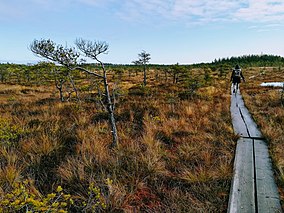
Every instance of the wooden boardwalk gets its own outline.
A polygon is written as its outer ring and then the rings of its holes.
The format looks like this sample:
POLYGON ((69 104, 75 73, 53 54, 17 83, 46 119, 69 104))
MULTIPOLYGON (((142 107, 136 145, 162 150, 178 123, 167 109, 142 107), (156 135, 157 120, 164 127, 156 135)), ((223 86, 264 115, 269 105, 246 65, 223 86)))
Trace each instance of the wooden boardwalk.
POLYGON ((238 91, 236 94, 232 94, 231 99, 231 114, 234 131, 240 136, 240 138, 237 143, 234 166, 234 174, 231 189, 228 210, 229 213, 248 213, 252 212, 261 213, 267 213, 282 212, 278 190, 274 179, 271 161, 265 140, 244 104, 241 94, 238 91))

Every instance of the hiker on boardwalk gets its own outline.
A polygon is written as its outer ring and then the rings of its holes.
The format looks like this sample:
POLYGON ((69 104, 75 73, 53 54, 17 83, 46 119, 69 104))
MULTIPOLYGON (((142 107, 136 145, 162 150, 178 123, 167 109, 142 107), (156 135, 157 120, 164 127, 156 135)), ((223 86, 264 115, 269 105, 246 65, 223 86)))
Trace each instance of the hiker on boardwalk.
POLYGON ((236 65, 232 72, 231 79, 232 84, 233 82, 233 93, 236 93, 239 88, 239 84, 241 81, 241 77, 245 83, 245 79, 242 73, 242 71, 239 65, 236 65))

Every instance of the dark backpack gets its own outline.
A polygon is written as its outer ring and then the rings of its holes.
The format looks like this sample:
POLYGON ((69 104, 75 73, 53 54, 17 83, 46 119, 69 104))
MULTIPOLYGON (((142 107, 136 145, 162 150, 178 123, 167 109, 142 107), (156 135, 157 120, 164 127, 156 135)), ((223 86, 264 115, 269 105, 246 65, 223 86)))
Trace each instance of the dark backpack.
POLYGON ((241 69, 235 69, 234 72, 234 76, 237 77, 241 77, 241 69))

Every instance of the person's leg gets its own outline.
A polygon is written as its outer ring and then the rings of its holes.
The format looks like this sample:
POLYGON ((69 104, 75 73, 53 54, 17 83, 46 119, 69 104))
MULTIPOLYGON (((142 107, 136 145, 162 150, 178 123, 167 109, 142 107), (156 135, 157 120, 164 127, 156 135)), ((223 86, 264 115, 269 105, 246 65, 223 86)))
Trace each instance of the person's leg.
POLYGON ((239 85, 241 81, 240 77, 238 78, 236 84, 237 82, 236 89, 237 90, 239 90, 239 85))
POLYGON ((233 93, 237 92, 236 91, 236 82, 233 82, 233 93))

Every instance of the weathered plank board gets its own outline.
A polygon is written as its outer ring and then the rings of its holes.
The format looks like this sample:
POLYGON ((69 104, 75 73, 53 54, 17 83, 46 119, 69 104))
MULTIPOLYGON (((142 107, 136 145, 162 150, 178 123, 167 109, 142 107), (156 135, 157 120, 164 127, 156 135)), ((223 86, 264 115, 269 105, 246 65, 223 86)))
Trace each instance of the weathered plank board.
POLYGON ((249 133, 250 137, 257 138, 261 138, 263 137, 256 124, 250 114, 246 107, 241 107, 240 110, 245 123, 249 133))
POLYGON ((281 212, 281 208, 278 190, 275 181, 273 174, 271 161, 269 155, 268 149, 265 141, 261 140, 254 140, 255 148, 255 157, 256 179, 257 200, 258 212, 261 213, 268 213, 281 212))
POLYGON ((234 175, 232 183, 230 201, 229 200, 228 213, 245 212, 255 212, 255 200, 254 177, 254 173, 253 150, 253 145, 251 139, 246 139, 240 138, 237 143, 235 159, 234 164, 234 175))
POLYGON ((238 105, 238 95, 232 95, 231 98, 231 105, 230 109, 231 111, 231 115, 234 132, 238 135, 242 137, 249 137, 249 135, 245 124, 240 112, 240 109, 238 105))
MULTIPOLYGON (((243 119, 244 127, 248 132, 249 137, 257 138, 261 138, 263 137, 256 124, 250 114, 248 110, 245 106, 243 99, 240 93, 238 92, 232 95, 232 104, 238 108, 242 121, 243 119)), ((244 134, 240 136, 248 137, 244 134)), ((236 114, 234 113, 237 113, 233 111, 232 113, 236 114)), ((237 111, 237 109, 233 109, 236 111, 237 111)), ((234 126, 234 122, 233 120, 233 124, 234 126)), ((237 122, 239 122, 238 120, 237 122)), ((242 131, 244 131, 243 129, 242 131)))

